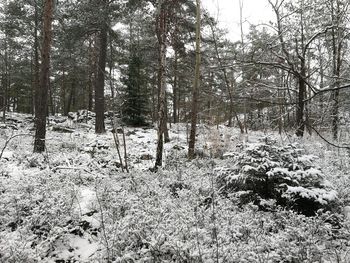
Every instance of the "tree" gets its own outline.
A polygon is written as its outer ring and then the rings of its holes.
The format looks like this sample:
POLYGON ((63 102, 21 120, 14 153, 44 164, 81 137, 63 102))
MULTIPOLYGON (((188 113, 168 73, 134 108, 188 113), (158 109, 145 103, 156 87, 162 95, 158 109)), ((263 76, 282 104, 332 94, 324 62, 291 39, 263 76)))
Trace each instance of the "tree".
POLYGON ((341 69, 343 61, 342 54, 343 56, 343 49, 345 37, 345 30, 346 26, 345 17, 349 4, 344 4, 339 0, 335 1, 329 1, 329 6, 331 17, 332 25, 334 26, 331 31, 331 39, 332 61, 332 71, 334 79, 332 85, 335 90, 331 93, 332 103, 331 113, 332 121, 332 131, 333 139, 336 140, 338 139, 339 120, 339 108, 340 92, 339 90, 341 73, 341 69))
POLYGON ((229 111, 229 115, 228 126, 231 127, 232 125, 232 119, 234 115, 239 127, 242 134, 244 133, 244 128, 241 122, 238 117, 237 113, 234 108, 233 87, 233 81, 230 81, 228 76, 227 71, 222 62, 222 60, 219 51, 217 37, 215 30, 215 26, 213 22, 211 19, 207 19, 209 20, 209 24, 211 31, 212 35, 212 39, 214 46, 215 54, 218 64, 219 68, 223 75, 224 81, 228 95, 229 95, 229 104, 230 102, 229 111))
POLYGON ((311 58, 310 50, 314 45, 315 40, 323 36, 334 28, 334 24, 321 24, 320 27, 317 27, 321 22, 314 13, 313 3, 308 0, 300 0, 295 3, 280 1, 273 2, 268 0, 275 13, 280 50, 271 52, 279 59, 279 63, 278 67, 293 74, 298 84, 296 104, 296 135, 301 138, 304 134, 305 126, 309 126, 305 117, 305 111, 308 94, 308 90, 315 92, 317 91, 310 81, 312 77, 308 74, 311 63, 311 58), (287 15, 282 12, 287 10, 287 15))
POLYGON ((41 55, 40 78, 39 88, 37 90, 37 94, 35 118, 35 133, 34 148, 34 152, 43 152, 45 149, 46 123, 47 110, 48 104, 49 76, 50 72, 50 55, 52 36, 53 5, 54 5, 53 0, 44 0, 43 26, 43 38, 41 55))
POLYGON ((188 158, 193 159, 195 155, 196 128, 197 125, 198 99, 200 76, 201 54, 200 39, 201 41, 201 7, 200 0, 196 0, 196 8, 197 12, 196 17, 196 54, 195 69, 195 73, 192 93, 192 97, 191 120, 191 127, 189 144, 188 151, 188 158))
POLYGON ((95 85, 95 111, 96 112, 95 131, 97 133, 104 133, 105 131, 104 115, 105 107, 104 89, 106 60, 107 54, 107 46, 109 25, 108 16, 108 10, 109 0, 104 0, 100 2, 101 10, 104 10, 105 14, 102 14, 102 18, 99 25, 99 34, 98 38, 99 44, 99 51, 97 69, 97 75, 95 85))
POLYGON ((0 8, 0 12, 2 11, 3 16, 0 22, 0 69, 1 75, 0 84, 0 109, 3 110, 3 118, 5 118, 5 111, 14 110, 27 113, 33 113, 33 95, 32 74, 33 70, 31 64, 33 59, 31 54, 32 48, 32 29, 32 23, 33 17, 32 12, 33 6, 30 4, 26 5, 21 1, 6 1, 0 8), (26 39, 29 41, 19 41, 19 39, 26 39))
POLYGON ((124 81, 126 85, 126 89, 125 100, 123 106, 123 120, 128 124, 134 126, 142 126, 146 124, 147 102, 146 78, 144 75, 144 64, 142 56, 138 50, 137 46, 131 48, 130 60, 128 66, 127 77, 124 81))
POLYGON ((166 20, 166 6, 167 0, 159 0, 158 4, 157 19, 156 24, 157 28, 158 50, 158 88, 159 92, 158 105, 159 103, 158 112, 158 135, 156 155, 155 168, 157 168, 162 165, 163 150, 164 138, 164 130, 166 126, 166 112, 165 114, 166 107, 165 103, 166 97, 166 85, 165 78, 166 56, 166 49, 167 51, 166 40, 167 27, 166 20))

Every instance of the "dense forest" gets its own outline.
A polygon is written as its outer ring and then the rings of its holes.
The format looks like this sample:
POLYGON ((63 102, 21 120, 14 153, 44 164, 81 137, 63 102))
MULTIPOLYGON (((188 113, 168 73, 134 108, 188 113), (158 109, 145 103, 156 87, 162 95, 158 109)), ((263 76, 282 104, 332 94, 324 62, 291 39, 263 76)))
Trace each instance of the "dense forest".
POLYGON ((0 5, 0 262, 331 262, 350 262, 350 55, 350 3, 346 0, 263 0, 274 15, 265 23, 245 25, 244 0, 235 0, 239 9, 239 38, 232 41, 211 10, 204 9, 200 0, 4 0, 0 5))

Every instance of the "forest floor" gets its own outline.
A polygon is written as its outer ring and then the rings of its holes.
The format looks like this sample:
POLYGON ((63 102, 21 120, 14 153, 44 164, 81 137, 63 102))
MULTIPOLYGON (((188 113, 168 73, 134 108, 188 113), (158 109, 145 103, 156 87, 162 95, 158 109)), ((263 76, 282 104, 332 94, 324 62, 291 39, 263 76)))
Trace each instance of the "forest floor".
POLYGON ((152 128, 125 128, 127 156, 130 173, 121 170, 110 122, 107 121, 107 134, 95 135, 92 120, 85 123, 74 122, 62 117, 50 117, 47 136, 47 151, 43 154, 33 154, 33 118, 28 115, 10 113, 5 124, 0 125, 0 262, 291 262, 350 262, 350 215, 346 214, 350 200, 350 158, 348 152, 332 148, 316 137, 308 135, 302 140, 286 134, 280 135, 274 133, 250 132, 246 135, 240 135, 239 130, 222 125, 216 126, 199 125, 197 146, 199 158, 189 162, 186 157, 188 127, 184 124, 171 125, 170 132, 171 142, 165 145, 164 167, 155 173, 149 170, 154 164, 156 148, 156 130, 152 128), (230 160, 224 157, 236 153, 268 135, 282 144, 297 143, 309 154, 318 156, 317 165, 336 190, 343 209, 336 215, 324 211, 310 217, 279 208, 273 211, 262 211, 252 204, 238 206, 232 198, 221 196, 216 186, 215 169, 229 164, 230 160), (330 217, 337 218, 336 224, 331 222, 330 217))

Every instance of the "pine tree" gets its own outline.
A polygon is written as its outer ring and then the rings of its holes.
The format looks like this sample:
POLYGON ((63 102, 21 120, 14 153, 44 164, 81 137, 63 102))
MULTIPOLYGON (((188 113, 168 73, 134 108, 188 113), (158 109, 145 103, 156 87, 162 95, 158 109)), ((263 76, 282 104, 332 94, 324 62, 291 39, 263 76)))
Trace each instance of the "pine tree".
POLYGON ((52 36, 52 32, 53 6, 54 5, 53 0, 46 0, 44 4, 43 25, 43 35, 42 54, 40 76, 40 83, 38 91, 38 96, 36 101, 35 124, 36 130, 35 135, 34 148, 34 152, 43 152, 45 149, 46 123, 47 110, 48 102, 49 78, 50 62, 50 55, 52 36))
POLYGON ((124 81, 125 85, 126 85, 125 100, 123 107, 123 119, 128 125, 137 126, 141 126, 146 125, 147 105, 148 100, 147 99, 148 97, 146 84, 147 84, 143 69, 144 65, 143 59, 140 53, 138 52, 136 46, 131 51, 130 59, 128 67, 127 77, 124 81))

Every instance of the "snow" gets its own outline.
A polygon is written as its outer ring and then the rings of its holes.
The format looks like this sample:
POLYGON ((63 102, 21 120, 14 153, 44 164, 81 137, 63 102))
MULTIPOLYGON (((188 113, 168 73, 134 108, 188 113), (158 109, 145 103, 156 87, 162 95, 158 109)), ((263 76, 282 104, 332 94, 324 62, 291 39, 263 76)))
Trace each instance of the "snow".
POLYGON ((2 159, 3 158, 7 160, 9 160, 13 158, 14 156, 14 152, 12 151, 4 151, 2 155, 2 159))
POLYGON ((57 262, 55 258, 62 260, 76 260, 79 262, 91 262, 93 259, 93 257, 98 250, 100 246, 98 242, 90 240, 84 237, 78 237, 74 235, 67 235, 65 241, 64 241, 57 245, 56 252, 54 258, 47 262, 57 262))
POLYGON ((343 209, 343 213, 345 217, 346 220, 350 221, 350 206, 345 206, 343 209))
MULTIPOLYGON (((215 186, 217 175, 230 174, 232 180, 243 179, 231 164, 243 149, 252 149, 261 144, 258 139, 266 135, 260 132, 251 132, 244 137, 239 135, 239 130, 219 125, 218 129, 207 125, 199 125, 197 148, 205 152, 204 157, 189 162, 186 157, 187 147, 187 124, 174 124, 170 130, 171 143, 165 144, 164 155, 165 166, 156 173, 151 173, 148 168, 153 167, 156 149, 157 130, 153 128, 137 128, 125 127, 127 155, 130 173, 121 171, 110 125, 106 124, 108 133, 101 135, 93 134, 93 120, 83 123, 73 123, 60 116, 51 118, 52 123, 56 120, 64 127, 71 127, 73 133, 61 133, 48 129, 47 150, 44 154, 32 154, 32 137, 19 137, 10 142, 0 163, 0 262, 53 262, 60 260, 83 262, 106 262, 106 237, 117 260, 131 259, 135 262, 179 262, 192 261, 213 262, 217 236, 220 262, 258 262, 262 258, 266 258, 266 262, 281 262, 291 260, 306 247, 310 254, 302 254, 312 262, 311 254, 324 256, 324 261, 334 262, 333 248, 343 257, 350 246, 331 247, 336 243, 346 242, 341 235, 334 237, 324 223, 322 216, 309 218, 290 211, 280 210, 269 212, 260 211, 252 204, 240 207, 235 203, 239 195, 246 195, 247 191, 236 192, 228 198, 221 196, 215 186), (176 195, 172 191, 174 183, 183 183, 183 188, 176 188, 176 195), (213 195, 214 205, 204 203, 213 195), (223 154, 209 160, 213 152, 223 154), (147 154, 149 158, 141 158, 147 154), (221 156, 231 157, 226 159, 221 156)), ((318 176, 328 165, 333 171, 325 173, 330 182, 322 189, 307 189, 300 186, 288 187, 287 194, 311 197, 321 203, 330 202, 339 199, 346 200, 350 192, 345 188, 350 182, 332 162, 316 159, 313 153, 317 154, 317 148, 299 159, 300 162, 317 162, 316 168, 306 169, 304 174, 298 174, 278 166, 278 162, 268 164, 271 169, 270 175, 289 172, 289 176, 318 176), (341 184, 332 177, 335 173, 344 180, 341 184), (329 190, 335 182, 339 191, 329 190)), ((28 115, 14 114, 12 118, 17 118, 22 122, 17 132, 27 131, 33 125, 28 115)), ((273 200, 262 200, 261 205, 272 206, 273 200)), ((338 230, 347 237, 350 233, 345 229, 338 230)), ((7 127, 3 135, 9 135, 12 131, 7 127)), ((344 216, 349 214, 350 209, 344 208, 344 216)), ((4 136, 0 137, 0 146, 4 144, 4 136)), ((258 169, 251 165, 245 169, 258 169)), ((300 148, 308 147, 304 143, 300 148)), ((118 134, 120 142, 123 138, 118 134)))
POLYGON ((284 195, 288 196, 298 196, 309 199, 313 199, 321 204, 326 204, 331 201, 333 201, 337 199, 337 192, 334 190, 319 189, 319 188, 308 189, 304 187, 300 186, 295 187, 291 186, 287 186, 289 187, 284 195))
POLYGON ((83 215, 89 212, 91 212, 91 208, 94 202, 95 204, 96 200, 96 192, 93 190, 89 188, 83 188, 80 193, 79 204, 80 213, 83 215))
POLYGON ((289 175, 290 173, 290 171, 286 168, 278 167, 274 167, 276 168, 272 168, 269 172, 268 170, 267 174, 270 178, 271 177, 275 175, 276 174, 289 175))

